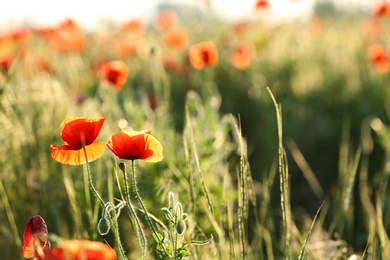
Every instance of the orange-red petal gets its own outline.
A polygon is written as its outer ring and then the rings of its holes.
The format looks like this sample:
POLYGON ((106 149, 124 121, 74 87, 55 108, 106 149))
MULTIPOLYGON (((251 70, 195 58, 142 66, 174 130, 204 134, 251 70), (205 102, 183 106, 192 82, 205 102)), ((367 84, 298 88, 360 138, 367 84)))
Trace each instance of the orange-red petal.
POLYGON ((66 144, 75 148, 80 148, 84 145, 88 145, 94 142, 99 134, 105 120, 103 117, 98 118, 80 117, 73 117, 63 121, 60 126, 61 133, 61 137, 66 144))
POLYGON ((122 131, 110 137, 110 138, 106 145, 115 155, 122 159, 131 160, 139 159, 143 160, 147 162, 157 162, 163 160, 163 149, 159 141, 154 137, 150 135, 150 131, 130 131, 122 130, 122 131))
MULTIPOLYGON (((59 162, 63 164, 76 165, 81 165, 86 163, 85 155, 83 149, 83 148, 76 149, 73 147, 68 145, 60 146, 55 145, 51 145, 52 149, 51 154, 52 158, 59 162)), ((85 146, 88 162, 91 162, 99 158, 103 155, 104 149, 104 144, 98 141, 91 144, 85 146)))
POLYGON ((218 51, 216 45, 211 41, 207 41, 205 42, 201 42, 197 44, 191 46, 189 50, 189 57, 191 65, 196 69, 200 70, 204 68, 206 66, 210 66, 212 67, 217 65, 218 63, 218 51))
POLYGON ((23 236, 22 254, 24 258, 31 258, 36 256, 36 246, 39 245, 43 248, 46 246, 49 247, 47 240, 48 233, 46 224, 43 218, 39 215, 35 215, 27 221, 23 236))
POLYGON ((127 79, 129 72, 129 71, 128 67, 126 63, 120 60, 114 60, 103 64, 101 66, 99 69, 98 75, 104 80, 110 83, 114 86, 117 91, 121 91, 127 79))
POLYGON ((88 260, 113 260, 117 259, 115 251, 110 247, 106 244, 99 242, 95 241, 83 240, 68 240, 61 243, 59 247, 50 251, 45 254, 45 260, 57 260, 61 259, 72 260, 77 260, 81 259, 88 260))

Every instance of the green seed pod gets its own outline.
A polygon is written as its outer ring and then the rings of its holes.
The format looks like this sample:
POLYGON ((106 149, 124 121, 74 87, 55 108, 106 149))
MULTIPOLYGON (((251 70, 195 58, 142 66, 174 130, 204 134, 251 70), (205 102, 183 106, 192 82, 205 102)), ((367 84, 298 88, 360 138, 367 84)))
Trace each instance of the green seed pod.
POLYGON ((186 225, 184 221, 183 220, 179 220, 176 226, 176 233, 177 231, 178 235, 180 235, 184 234, 184 233, 186 229, 186 225))
POLYGON ((173 209, 174 198, 174 194, 173 192, 169 192, 168 197, 168 207, 169 209, 173 209))

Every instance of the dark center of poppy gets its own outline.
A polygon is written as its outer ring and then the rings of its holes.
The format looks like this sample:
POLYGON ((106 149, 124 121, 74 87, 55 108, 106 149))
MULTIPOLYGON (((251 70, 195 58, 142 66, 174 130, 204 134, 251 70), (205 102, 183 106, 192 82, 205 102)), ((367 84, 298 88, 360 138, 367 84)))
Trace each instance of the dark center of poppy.
POLYGON ((209 51, 205 50, 202 50, 201 54, 203 62, 204 61, 207 65, 210 61, 211 60, 209 51))

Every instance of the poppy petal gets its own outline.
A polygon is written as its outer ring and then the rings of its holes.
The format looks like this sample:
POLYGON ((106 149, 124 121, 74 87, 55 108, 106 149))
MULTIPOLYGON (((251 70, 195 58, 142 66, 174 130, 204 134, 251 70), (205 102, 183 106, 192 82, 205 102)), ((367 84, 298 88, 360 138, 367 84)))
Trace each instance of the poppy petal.
POLYGON ((159 141, 151 135, 149 130, 139 131, 130 131, 122 130, 122 131, 110 137, 110 138, 106 145, 115 155, 122 159, 130 160, 139 159, 143 160, 147 162, 157 162, 163 160, 163 149, 159 141))
POLYGON ((59 247, 48 252, 45 256, 50 259, 84 259, 89 260, 87 259, 102 260, 113 260, 117 259, 116 255, 114 250, 106 244, 101 242, 85 240, 68 240, 61 243, 59 247))
POLYGON ((105 120, 103 117, 98 118, 80 117, 75 117, 64 120, 60 126, 61 133, 61 137, 65 143, 71 146, 81 148, 83 144, 88 145, 94 142, 99 134, 105 120))
POLYGON ((163 158, 163 149, 161 143, 155 138, 151 135, 147 135, 146 137, 147 141, 146 141, 148 149, 149 150, 153 151, 152 155, 144 159, 143 160, 147 162, 153 163, 161 161, 163 158))
MULTIPOLYGON (((59 162, 63 164, 76 165, 80 165, 86 163, 84 152, 82 148, 76 150, 74 147, 67 145, 62 146, 52 145, 52 149, 51 154, 52 158, 59 162)), ((88 160, 89 163, 101 157, 104 151, 104 144, 101 142, 95 142, 91 144, 86 146, 85 147, 86 151, 88 160)))
POLYGON ((39 245, 43 248, 47 248, 50 247, 47 241, 47 237, 48 233, 46 224, 44 220, 41 216, 37 215, 32 217, 27 221, 23 236, 22 253, 24 258, 31 258, 36 256, 36 246, 39 245))

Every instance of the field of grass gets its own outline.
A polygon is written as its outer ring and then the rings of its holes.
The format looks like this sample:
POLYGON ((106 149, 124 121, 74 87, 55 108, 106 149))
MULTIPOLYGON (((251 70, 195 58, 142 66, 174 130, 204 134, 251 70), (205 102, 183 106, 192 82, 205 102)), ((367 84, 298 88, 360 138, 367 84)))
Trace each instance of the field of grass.
POLYGON ((374 33, 371 17, 353 17, 343 18, 317 17, 306 23, 283 24, 272 26, 260 21, 250 22, 237 26, 216 20, 187 24, 180 20, 172 25, 187 33, 188 41, 183 47, 173 46, 163 40, 166 29, 149 27, 144 33, 114 24, 103 24, 98 31, 84 32, 75 48, 59 44, 42 28, 30 30, 26 37, 1 37, 0 54, 13 57, 9 67, 2 61, 0 77, 0 238, 1 259, 22 259, 23 230, 28 219, 37 214, 46 220, 52 247, 67 239, 85 239, 107 243, 121 255, 119 237, 127 259, 157 259, 157 249, 182 247, 170 259, 180 259, 180 253, 189 253, 189 259, 349 259, 390 259, 390 194, 389 190, 390 158, 390 73, 375 66, 368 53, 374 43, 389 49, 389 18, 379 18, 380 32, 374 33), (149 129, 163 147, 164 159, 157 163, 148 163, 141 160, 134 161, 139 193, 146 207, 155 230, 151 229, 134 189, 128 201, 125 197, 126 181, 119 163, 125 163, 129 175, 132 169, 131 161, 121 160, 106 148, 102 157, 86 165, 74 166, 59 163, 50 156, 51 144, 62 144, 59 126, 64 119, 80 116, 104 117, 105 121, 97 140, 105 142, 122 128, 138 130, 149 129), (218 49, 218 64, 199 70, 194 68, 190 62, 189 50, 192 45, 204 41, 212 41, 218 49), (98 74, 100 65, 111 60, 123 60, 130 70, 122 89, 118 91, 98 74), (250 62, 248 67, 237 68, 233 65, 231 56, 236 47, 244 43, 248 46, 250 62), (107 205, 115 205, 116 216, 109 218, 89 185, 89 169, 94 186, 107 205), (183 216, 173 230, 167 217, 170 213, 183 216), (126 212, 130 201, 137 218, 126 212), (166 236, 164 246, 154 233, 166 236), (107 230, 108 221, 118 226, 119 236, 114 226, 107 230), (147 241, 146 250, 140 241, 143 233, 147 241))

